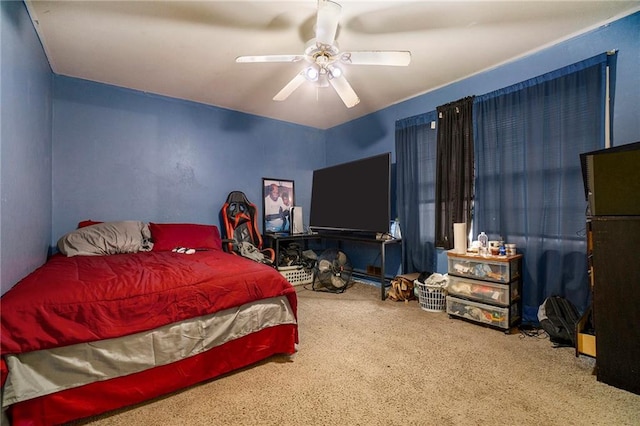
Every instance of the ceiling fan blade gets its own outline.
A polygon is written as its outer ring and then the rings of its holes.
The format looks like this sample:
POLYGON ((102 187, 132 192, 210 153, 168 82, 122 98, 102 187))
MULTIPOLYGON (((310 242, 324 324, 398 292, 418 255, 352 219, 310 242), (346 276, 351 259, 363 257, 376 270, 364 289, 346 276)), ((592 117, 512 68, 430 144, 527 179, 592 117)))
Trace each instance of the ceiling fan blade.
POLYGON ((281 91, 276 94, 273 98, 274 101, 283 101, 288 98, 290 94, 298 88, 302 83, 306 81, 306 78, 303 70, 296 75, 290 82, 285 85, 281 91))
POLYGON ((329 80, 331 84, 334 88, 346 106, 350 108, 358 104, 360 100, 358 96, 353 89, 344 76, 343 74, 338 77, 334 77, 329 80))
POLYGON ((333 1, 327 0, 318 0, 318 7, 316 25, 316 42, 325 45, 333 45, 337 31, 338 23, 341 11, 341 6, 333 1))
POLYGON ((344 63, 358 65, 374 65, 397 66, 408 66, 411 60, 411 52, 407 51, 356 51, 352 52, 344 52, 340 54, 340 61, 344 63))
POLYGON ((236 63, 253 63, 260 62, 258 63, 271 62, 297 62, 304 59, 304 55, 257 55, 255 56, 240 56, 236 58, 236 63))

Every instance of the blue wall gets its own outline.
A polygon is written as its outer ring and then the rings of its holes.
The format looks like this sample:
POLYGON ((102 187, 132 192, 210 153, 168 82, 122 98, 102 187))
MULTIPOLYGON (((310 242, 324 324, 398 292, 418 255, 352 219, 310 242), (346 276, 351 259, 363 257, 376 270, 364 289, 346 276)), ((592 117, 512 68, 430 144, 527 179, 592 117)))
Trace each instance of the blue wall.
MULTIPOLYGON (((614 123, 615 145, 640 140, 640 122, 637 111, 640 99, 640 12, 516 61, 468 78, 337 127, 324 131, 207 106, 65 77, 53 76, 22 2, 0 2, 2 9, 2 75, 1 170, 2 209, 0 213, 2 284, 2 293, 45 260, 48 248, 83 219, 106 220, 125 219, 217 223, 219 210, 229 191, 239 189, 260 206, 260 185, 262 177, 293 179, 296 184, 296 204, 303 206, 308 217, 312 171, 317 168, 394 150, 395 120, 434 110, 437 106, 469 95, 485 93, 538 75, 611 49, 619 49, 615 119, 614 123)), ((363 259, 370 264, 376 255, 363 253, 363 259)))
POLYGON ((324 131, 204 105, 157 96, 57 75, 54 79, 53 158, 53 219, 52 246, 64 234, 74 229, 80 220, 136 220, 162 222, 189 222, 217 224, 220 209, 230 191, 241 190, 261 209, 261 181, 263 177, 295 180, 295 204, 309 207, 312 171, 324 165, 324 131))
POLYGON ((0 40, 2 45, 0 60, 0 98, 2 107, 0 113, 0 285, 3 294, 20 279, 45 261, 51 237, 51 174, 52 170, 51 155, 51 121, 52 99, 51 71, 23 2, 2 2, 0 4, 0 40))

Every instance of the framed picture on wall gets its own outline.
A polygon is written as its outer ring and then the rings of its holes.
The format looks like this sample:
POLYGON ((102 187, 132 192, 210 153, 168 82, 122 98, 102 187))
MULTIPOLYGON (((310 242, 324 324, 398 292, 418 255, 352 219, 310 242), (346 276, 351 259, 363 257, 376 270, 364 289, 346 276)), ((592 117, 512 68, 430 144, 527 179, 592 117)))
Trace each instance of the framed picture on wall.
POLYGON ((290 180, 269 178, 262 178, 263 196, 263 229, 265 233, 289 233, 290 229, 291 207, 294 206, 294 181, 290 180))

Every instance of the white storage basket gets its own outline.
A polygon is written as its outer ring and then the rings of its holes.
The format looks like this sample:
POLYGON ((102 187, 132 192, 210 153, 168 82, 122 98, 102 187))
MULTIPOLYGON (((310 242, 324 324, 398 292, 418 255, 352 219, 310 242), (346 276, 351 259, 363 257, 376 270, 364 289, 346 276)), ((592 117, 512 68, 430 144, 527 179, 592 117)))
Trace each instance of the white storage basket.
POLYGON ((440 285, 425 284, 415 279, 414 285, 418 290, 418 297, 420 306, 424 311, 437 312, 445 311, 445 297, 446 295, 444 287, 440 285))
POLYGON ((287 266, 285 267, 277 267, 278 271, 294 286, 307 284, 311 284, 313 281, 313 271, 311 270, 309 271, 299 266, 287 266))

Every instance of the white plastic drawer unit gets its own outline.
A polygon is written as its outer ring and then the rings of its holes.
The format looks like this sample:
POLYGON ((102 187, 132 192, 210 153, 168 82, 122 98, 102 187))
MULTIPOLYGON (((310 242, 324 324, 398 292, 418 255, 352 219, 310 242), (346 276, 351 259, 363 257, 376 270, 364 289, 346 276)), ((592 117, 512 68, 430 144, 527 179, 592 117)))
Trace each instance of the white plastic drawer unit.
POLYGON ((513 281, 507 284, 502 284, 485 281, 480 281, 462 278, 450 275, 447 290, 448 294, 491 304, 506 306, 516 301, 519 297, 519 281, 513 281))
POLYGON ((448 273, 457 276, 503 283, 509 283, 520 276, 519 265, 519 260, 521 255, 499 257, 495 256, 484 257, 476 255, 456 255, 448 252, 448 273))
POLYGON ((508 329, 520 319, 519 304, 515 303, 508 307, 501 307, 484 304, 477 302, 457 298, 453 296, 446 296, 446 310, 447 314, 470 320, 476 322, 503 329, 508 329))

